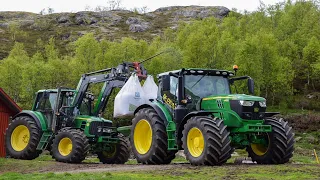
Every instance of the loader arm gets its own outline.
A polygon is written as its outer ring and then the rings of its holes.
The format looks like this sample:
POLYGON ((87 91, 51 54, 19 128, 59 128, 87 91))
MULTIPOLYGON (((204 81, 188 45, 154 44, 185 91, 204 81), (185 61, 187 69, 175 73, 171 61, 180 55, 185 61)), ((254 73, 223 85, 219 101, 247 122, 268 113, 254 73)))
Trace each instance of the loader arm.
POLYGON ((90 84, 103 83, 104 84, 99 94, 98 100, 95 105, 93 112, 90 112, 90 115, 97 116, 104 111, 108 102, 110 96, 114 88, 122 88, 132 73, 136 73, 140 79, 144 79, 147 73, 143 65, 137 62, 125 62, 114 68, 110 68, 97 71, 83 74, 78 84, 76 91, 75 97, 72 104, 72 108, 80 109, 81 103, 82 103, 90 84))
POLYGON ((93 116, 97 116, 101 113, 104 112, 105 109, 111 94, 114 88, 122 88, 125 83, 127 80, 127 79, 125 80, 114 80, 105 82, 103 87, 99 95, 98 100, 95 105, 92 114, 93 116))

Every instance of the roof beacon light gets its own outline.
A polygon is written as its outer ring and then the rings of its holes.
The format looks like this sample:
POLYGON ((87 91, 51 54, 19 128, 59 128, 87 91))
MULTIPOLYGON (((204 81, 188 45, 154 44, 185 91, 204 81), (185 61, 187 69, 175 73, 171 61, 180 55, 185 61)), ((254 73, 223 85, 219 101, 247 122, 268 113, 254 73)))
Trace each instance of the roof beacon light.
POLYGON ((233 65, 233 69, 235 73, 235 76, 238 69, 238 65, 233 65))
POLYGON ((238 70, 238 66, 237 65, 233 65, 233 70, 236 71, 238 70))

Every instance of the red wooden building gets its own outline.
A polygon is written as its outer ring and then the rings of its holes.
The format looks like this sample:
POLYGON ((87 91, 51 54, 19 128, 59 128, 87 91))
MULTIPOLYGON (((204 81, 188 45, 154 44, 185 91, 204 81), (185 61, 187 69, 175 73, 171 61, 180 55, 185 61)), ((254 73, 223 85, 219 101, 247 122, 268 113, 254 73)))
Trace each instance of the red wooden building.
POLYGON ((0 157, 5 157, 5 133, 7 126, 8 128, 9 118, 13 116, 21 111, 21 108, 4 92, 0 87, 0 157))

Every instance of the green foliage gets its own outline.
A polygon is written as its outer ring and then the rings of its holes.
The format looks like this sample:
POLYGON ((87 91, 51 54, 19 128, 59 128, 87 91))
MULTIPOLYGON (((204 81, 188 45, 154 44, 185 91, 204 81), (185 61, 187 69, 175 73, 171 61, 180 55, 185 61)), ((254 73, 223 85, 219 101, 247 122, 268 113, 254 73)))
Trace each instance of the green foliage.
MULTIPOLYGON (((52 38, 47 42, 39 38, 33 47, 37 49, 36 53, 28 55, 22 43, 16 43, 7 58, 0 61, 0 86, 6 90, 17 102, 25 108, 31 108, 33 95, 37 90, 47 88, 55 88, 59 86, 65 86, 75 88, 80 78, 81 74, 92 71, 116 66, 123 61, 138 61, 163 51, 169 52, 145 63, 148 72, 154 76, 159 73, 185 67, 210 68, 231 70, 232 64, 237 64, 240 68, 237 75, 248 75, 255 79, 256 94, 268 98, 268 103, 275 106, 288 107, 292 104, 291 95, 296 94, 301 96, 320 89, 320 10, 318 1, 287 1, 268 6, 261 4, 258 10, 250 13, 246 12, 242 13, 232 12, 221 21, 214 18, 207 18, 189 23, 181 23, 177 29, 167 29, 162 36, 156 37, 150 42, 128 38, 124 38, 120 41, 97 40, 92 32, 69 44, 63 49, 57 47, 62 46, 52 38), (63 57, 60 52, 68 52, 63 57)), ((12 38, 18 39, 21 30, 15 25, 10 25, 12 38)), ((237 85, 238 93, 246 93, 246 83, 237 85)), ((50 26, 50 22, 36 22, 40 30, 50 26)), ((92 87, 91 91, 97 93, 99 87, 92 87)), ((108 117, 112 118, 112 110, 108 109, 108 117)))
POLYGON ((14 22, 15 23, 10 23, 9 26, 9 32, 11 36, 11 40, 15 42, 18 39, 16 38, 26 37, 27 35, 28 34, 20 29, 20 25, 18 23, 14 22))

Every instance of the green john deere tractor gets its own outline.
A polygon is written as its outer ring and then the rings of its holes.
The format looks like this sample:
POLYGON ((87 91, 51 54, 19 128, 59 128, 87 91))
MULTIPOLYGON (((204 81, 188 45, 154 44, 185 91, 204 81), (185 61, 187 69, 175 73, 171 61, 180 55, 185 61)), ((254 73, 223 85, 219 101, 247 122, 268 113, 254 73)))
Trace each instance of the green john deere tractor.
POLYGON ((192 165, 220 165, 226 162, 230 157, 235 148, 242 149, 246 148, 248 155, 254 161, 260 164, 282 164, 288 162, 293 155, 294 147, 294 134, 292 129, 284 119, 275 117, 279 113, 266 112, 266 99, 256 96, 241 94, 232 94, 230 87, 236 81, 247 79, 249 93, 253 95, 254 87, 253 81, 249 76, 235 77, 235 73, 223 70, 207 69, 184 69, 163 73, 158 75, 159 84, 158 99, 150 99, 150 103, 142 105, 136 109, 131 129, 131 145, 138 162, 145 164, 166 164, 171 162, 175 157, 175 153, 179 150, 183 149, 187 159, 192 165))
POLYGON ((67 88, 63 88, 44 90, 38 91, 31 111, 23 111, 15 116, 6 131, 6 139, 5 137, 7 155, 17 159, 33 159, 39 156, 43 150, 49 150, 53 158, 60 162, 75 163, 79 163, 84 160, 89 152, 96 154, 101 162, 113 164, 123 164, 128 160, 130 153, 129 142, 124 135, 129 135, 130 128, 121 127, 117 128, 112 126, 112 121, 102 118, 102 114, 105 110, 109 98, 113 89, 122 87, 125 83, 131 74, 131 70, 138 71, 138 76, 145 76, 146 72, 142 65, 138 63, 124 63, 114 68, 110 68, 89 73, 83 74, 76 90, 67 88), (93 94, 88 92, 89 84, 104 83, 98 98, 94 98, 93 94))

